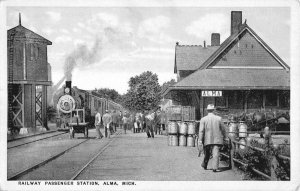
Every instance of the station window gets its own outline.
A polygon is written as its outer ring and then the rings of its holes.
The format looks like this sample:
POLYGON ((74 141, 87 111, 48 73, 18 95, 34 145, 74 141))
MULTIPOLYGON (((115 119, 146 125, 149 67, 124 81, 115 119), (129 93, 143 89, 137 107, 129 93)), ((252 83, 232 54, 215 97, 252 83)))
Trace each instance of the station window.
POLYGON ((240 91, 229 91, 227 92, 228 102, 228 108, 233 109, 242 109, 243 107, 243 93, 240 91))
POLYGON ((283 91, 279 93, 279 106, 282 108, 290 108, 290 92, 288 91, 283 91))
POLYGON ((265 106, 277 106, 277 91, 273 91, 272 90, 268 91, 265 91, 265 106))
POLYGON ((221 96, 223 97, 216 97, 215 101, 215 105, 217 106, 224 107, 226 106, 226 101, 225 96, 221 96))
POLYGON ((248 94, 247 104, 247 108, 252 109, 258 109, 262 108, 263 104, 263 92, 261 91, 250 91, 249 96, 248 94))

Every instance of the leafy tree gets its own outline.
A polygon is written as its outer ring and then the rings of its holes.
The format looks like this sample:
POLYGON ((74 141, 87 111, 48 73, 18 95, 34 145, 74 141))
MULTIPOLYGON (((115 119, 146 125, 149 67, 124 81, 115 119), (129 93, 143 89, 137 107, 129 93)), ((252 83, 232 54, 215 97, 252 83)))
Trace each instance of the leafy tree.
POLYGON ((172 80, 163 83, 162 88, 162 92, 163 92, 170 86, 174 85, 176 83, 175 79, 170 79, 172 80))
POLYGON ((161 93, 161 88, 158 82, 158 76, 149 71, 148 71, 141 74, 130 78, 129 83, 129 89, 125 95, 124 96, 124 103, 127 108, 133 111, 141 111, 150 110, 155 108, 158 107, 161 96, 160 91, 161 93))
POLYGON ((93 91, 97 93, 102 97, 107 98, 118 103, 120 103, 122 98, 121 97, 121 96, 116 90, 107 88, 102 88, 100 89, 96 89, 93 91))

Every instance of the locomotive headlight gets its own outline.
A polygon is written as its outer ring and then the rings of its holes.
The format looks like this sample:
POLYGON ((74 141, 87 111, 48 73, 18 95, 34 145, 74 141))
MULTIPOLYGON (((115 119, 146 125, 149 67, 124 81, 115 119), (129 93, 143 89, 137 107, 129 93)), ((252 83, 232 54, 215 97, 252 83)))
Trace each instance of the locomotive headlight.
POLYGON ((68 88, 65 88, 64 92, 67 94, 71 93, 70 92, 70 88, 66 87, 68 88))

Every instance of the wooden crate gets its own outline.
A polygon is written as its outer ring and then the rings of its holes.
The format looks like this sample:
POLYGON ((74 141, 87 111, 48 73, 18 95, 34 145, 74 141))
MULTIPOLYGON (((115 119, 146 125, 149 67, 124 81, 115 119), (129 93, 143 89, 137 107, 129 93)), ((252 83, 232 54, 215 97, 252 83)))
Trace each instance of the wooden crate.
POLYGON ((168 120, 181 120, 181 118, 182 106, 178 105, 180 106, 171 106, 166 109, 167 116, 168 120))
POLYGON ((183 106, 182 109, 182 121, 191 121, 195 120, 195 107, 189 106, 183 106))

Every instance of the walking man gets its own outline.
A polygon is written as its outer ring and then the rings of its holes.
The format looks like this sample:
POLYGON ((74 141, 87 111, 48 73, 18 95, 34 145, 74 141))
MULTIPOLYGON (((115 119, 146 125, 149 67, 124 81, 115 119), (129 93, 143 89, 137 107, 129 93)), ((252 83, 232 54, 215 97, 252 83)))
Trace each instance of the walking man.
POLYGON ((213 110, 214 112, 214 105, 210 103, 207 107, 207 109, 208 115, 204 117, 200 120, 199 139, 199 145, 204 145, 204 159, 201 165, 206 171, 207 167, 207 165, 212 151, 212 166, 213 172, 219 172, 219 156, 220 154, 219 149, 223 144, 223 140, 226 136, 225 131, 225 127, 221 120, 221 117, 214 115, 213 110))
POLYGON ((124 132, 124 134, 126 134, 126 130, 129 122, 129 120, 127 116, 126 112, 125 110, 122 120, 124 132))
POLYGON ((122 120, 123 116, 122 111, 119 111, 118 118, 118 122, 119 128, 122 128, 122 120))
POLYGON ((114 110, 112 114, 112 121, 113 131, 116 132, 116 129, 118 121, 118 113, 117 115, 116 110, 114 110))
POLYGON ((101 119, 101 115, 99 111, 99 109, 97 109, 95 113, 96 113, 95 116, 95 121, 96 133, 96 137, 97 139, 101 139, 103 136, 101 132, 100 131, 101 119))
POLYGON ((154 131, 153 133, 154 126, 153 128, 154 124, 154 113, 150 114, 150 113, 145 117, 146 119, 146 133, 148 138, 152 138, 150 137, 154 138, 154 131))
POLYGON ((110 129, 110 125, 112 121, 112 118, 107 109, 106 112, 103 116, 102 118, 104 127, 105 129, 105 137, 108 138, 106 137, 110 138, 110 133, 111 135, 110 129))
POLYGON ((166 115, 164 111, 161 111, 160 116, 161 130, 161 135, 165 129, 165 128, 166 124, 165 126, 166 122, 166 115))
POLYGON ((145 113, 146 112, 142 111, 141 116, 141 132, 144 132, 146 128, 146 122, 145 113))
POLYGON ((161 112, 159 108, 155 113, 156 114, 155 116, 155 120, 156 128, 155 133, 156 135, 158 130, 158 134, 161 135, 162 134, 161 123, 161 112))

